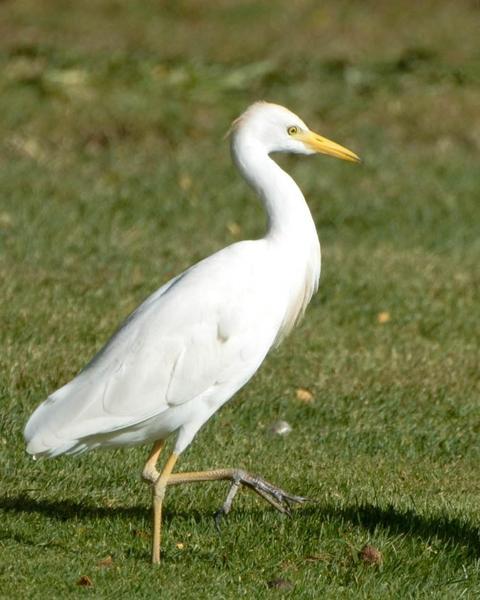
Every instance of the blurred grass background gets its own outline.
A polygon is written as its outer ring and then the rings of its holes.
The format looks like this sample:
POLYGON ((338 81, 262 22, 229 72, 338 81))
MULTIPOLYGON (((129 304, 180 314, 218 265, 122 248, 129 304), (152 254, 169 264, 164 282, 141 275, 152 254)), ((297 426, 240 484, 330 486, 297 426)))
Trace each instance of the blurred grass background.
POLYGON ((0 575, 2 597, 76 597, 90 592, 99 597, 132 597, 259 598, 285 593, 300 598, 476 598, 480 592, 479 563, 479 289, 480 3, 472 0, 412 2, 217 1, 129 2, 125 0, 47 1, 6 1, 0 3, 0 424, 1 474, 0 575), (231 166, 225 134, 232 119, 257 98, 287 105, 318 131, 359 153, 365 162, 359 167, 324 158, 279 158, 304 189, 319 230, 323 256, 322 285, 298 330, 270 357, 256 378, 204 428, 180 464, 180 470, 236 465, 258 472, 288 489, 319 500, 286 520, 245 492, 237 501, 220 538, 210 516, 223 500, 224 487, 213 485, 168 490, 163 565, 153 572, 149 564, 149 492, 137 479, 147 448, 32 463, 25 454, 21 431, 34 406, 75 374, 136 305, 168 278, 207 254, 237 240, 263 234, 263 212, 231 166), (358 557, 361 547, 369 542, 383 554, 383 565, 368 565, 358 557), (294 427, 288 437, 271 436, 268 426, 280 417, 294 427), (299 387, 311 391, 312 402, 296 398, 299 387), (82 576, 88 576, 93 586, 76 585, 82 576))

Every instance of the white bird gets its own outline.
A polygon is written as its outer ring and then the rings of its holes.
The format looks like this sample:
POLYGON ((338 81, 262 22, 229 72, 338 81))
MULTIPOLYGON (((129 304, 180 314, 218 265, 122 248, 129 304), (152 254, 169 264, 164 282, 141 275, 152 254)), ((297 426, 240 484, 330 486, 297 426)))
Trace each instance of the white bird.
POLYGON ((301 191, 293 179, 270 158, 272 152, 303 154, 323 153, 351 161, 360 160, 353 152, 312 132, 300 118, 282 106, 258 101, 249 107, 232 125, 230 138, 233 159, 240 173, 261 199, 268 216, 268 227, 263 239, 235 243, 206 258, 162 286, 132 313, 106 344, 75 378, 48 397, 32 414, 23 432, 31 455, 52 457, 62 454, 76 454, 97 448, 127 446, 150 442, 155 443, 141 474, 153 487, 153 535, 152 562, 159 563, 162 503, 167 485, 200 481, 229 480, 233 483, 221 511, 226 514, 241 483, 248 486, 282 512, 288 512, 289 503, 305 501, 239 469, 172 474, 175 463, 205 422, 253 376, 270 350, 278 344, 303 314, 318 285, 320 270, 320 245, 313 219, 301 191), (177 434, 174 448, 161 472, 157 471, 156 464, 167 437, 173 433, 177 434))

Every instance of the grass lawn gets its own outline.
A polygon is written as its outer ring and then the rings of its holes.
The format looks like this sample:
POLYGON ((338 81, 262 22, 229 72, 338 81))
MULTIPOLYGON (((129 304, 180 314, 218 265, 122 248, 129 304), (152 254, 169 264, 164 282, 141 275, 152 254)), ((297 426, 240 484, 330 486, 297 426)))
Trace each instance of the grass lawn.
POLYGON ((219 1, 131 2, 124 0, 49 1, 21 0, 0 3, 0 598, 84 597, 115 598, 268 598, 478 598, 480 594, 480 411, 479 394, 480 202, 480 51, 478 43, 479 3, 471 0, 414 2, 219 1), (359 153, 365 162, 357 166, 326 158, 279 158, 305 191, 320 233, 323 258, 321 286, 300 327, 270 356, 254 380, 205 426, 179 464, 179 471, 239 465, 315 501, 284 518, 248 492, 241 493, 219 536, 211 518, 226 494, 226 484, 208 484, 168 490, 161 567, 150 566, 150 494, 139 478, 147 447, 34 462, 25 453, 21 430, 33 407, 78 371, 134 307, 172 275, 226 244, 263 234, 264 218, 260 207, 232 167, 224 135, 232 119, 257 98, 288 105, 318 131, 359 153), (359 552, 367 543, 381 552, 382 563, 369 564, 359 552), (291 434, 274 436, 269 425, 279 418, 291 423, 291 434), (312 392, 309 402, 296 397, 300 387, 312 392))

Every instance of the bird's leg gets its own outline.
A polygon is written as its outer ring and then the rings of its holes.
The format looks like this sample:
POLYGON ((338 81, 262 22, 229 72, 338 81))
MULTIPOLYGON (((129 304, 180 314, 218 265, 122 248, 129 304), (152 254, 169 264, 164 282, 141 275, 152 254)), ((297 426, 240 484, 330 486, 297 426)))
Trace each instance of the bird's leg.
POLYGON ((293 495, 272 484, 258 476, 250 474, 241 469, 231 469, 220 469, 208 471, 185 473, 178 473, 170 475, 167 483, 169 485, 220 480, 227 480, 232 482, 231 486, 226 499, 223 505, 215 515, 215 520, 218 528, 222 516, 228 514, 230 511, 232 503, 241 485, 248 487, 268 502, 280 512, 285 514, 290 515, 290 505, 297 503, 301 504, 309 500, 304 497, 293 495))
POLYGON ((154 484, 160 476, 160 474, 156 468, 156 465, 161 452, 165 445, 165 440, 158 440, 154 445, 145 465, 142 472, 142 477, 144 481, 154 484))
POLYGON ((153 485, 153 529, 152 552, 152 563, 157 565, 160 561, 161 528, 162 506, 168 481, 175 464, 178 458, 178 454, 172 453, 169 457, 160 476, 153 485))

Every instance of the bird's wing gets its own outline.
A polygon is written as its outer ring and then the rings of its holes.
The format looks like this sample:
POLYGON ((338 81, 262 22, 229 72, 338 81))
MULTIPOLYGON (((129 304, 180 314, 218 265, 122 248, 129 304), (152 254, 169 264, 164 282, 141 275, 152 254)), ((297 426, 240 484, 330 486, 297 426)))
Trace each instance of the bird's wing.
POLYGON ((229 247, 203 261, 153 294, 132 314, 91 362, 74 380, 56 392, 39 407, 27 425, 25 434, 27 438, 43 424, 63 438, 72 439, 128 427, 161 413, 170 407, 181 405, 207 393, 216 386, 237 381, 239 387, 248 380, 260 364, 275 338, 278 319, 274 319, 271 304, 261 291, 262 281, 258 250, 254 254, 246 242, 229 247))

